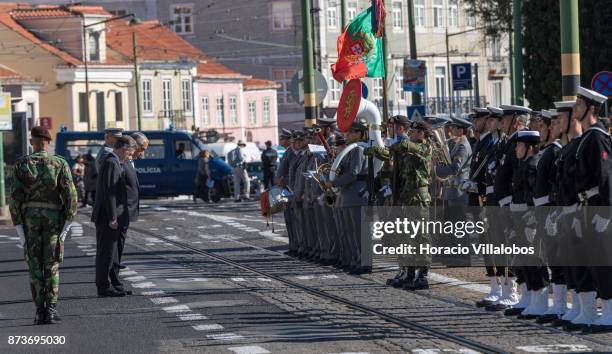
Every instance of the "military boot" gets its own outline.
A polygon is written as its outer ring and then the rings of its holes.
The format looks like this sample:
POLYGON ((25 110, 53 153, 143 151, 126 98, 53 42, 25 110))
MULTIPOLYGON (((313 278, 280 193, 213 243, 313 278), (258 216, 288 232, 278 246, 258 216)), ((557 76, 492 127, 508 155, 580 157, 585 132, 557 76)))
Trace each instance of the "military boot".
POLYGON ((420 290, 429 289, 428 279, 427 277, 428 273, 427 269, 420 269, 418 272, 418 276, 413 279, 413 281, 405 283, 403 287, 404 289, 413 291, 416 290, 420 290))
POLYGON ((43 305, 39 305, 41 306, 37 306, 36 314, 34 322, 35 325, 40 325, 45 324, 45 319, 46 313, 45 309, 43 305))
POLYGON ((61 318, 60 318, 56 309, 56 305, 55 304, 51 304, 46 308, 45 315, 45 324, 56 324, 61 323, 61 318))

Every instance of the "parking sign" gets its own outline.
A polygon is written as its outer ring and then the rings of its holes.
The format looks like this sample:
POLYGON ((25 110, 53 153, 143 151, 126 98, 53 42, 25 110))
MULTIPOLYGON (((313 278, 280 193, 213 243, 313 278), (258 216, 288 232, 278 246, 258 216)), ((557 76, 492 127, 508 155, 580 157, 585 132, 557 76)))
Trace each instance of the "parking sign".
POLYGON ((452 64, 451 66, 453 86, 453 91, 466 90, 472 90, 472 67, 471 63, 463 63, 461 64, 452 64))

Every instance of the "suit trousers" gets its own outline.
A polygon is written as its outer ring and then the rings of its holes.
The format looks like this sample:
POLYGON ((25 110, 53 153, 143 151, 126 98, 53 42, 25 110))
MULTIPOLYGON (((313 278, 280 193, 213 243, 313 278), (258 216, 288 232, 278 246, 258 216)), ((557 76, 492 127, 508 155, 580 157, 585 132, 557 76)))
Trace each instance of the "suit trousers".
MULTIPOLYGON (((125 243, 127 234, 127 228, 121 228, 121 230, 117 245, 118 252, 117 259, 114 260, 116 261, 113 265, 117 267, 118 269, 121 264, 121 261, 125 243)), ((118 284, 112 284, 115 285, 120 285, 118 284)))
POLYGON ((313 206, 314 214, 314 219, 317 237, 319 251, 319 255, 321 259, 327 260, 331 258, 330 249, 331 251, 331 244, 329 239, 329 235, 326 217, 325 213, 326 213, 325 207, 321 205, 316 201, 313 206))
POLYGON ((97 243, 96 262, 96 285, 99 290, 105 290, 110 288, 111 284, 116 285, 121 284, 119 280, 119 267, 115 265, 118 264, 118 244, 121 233, 120 229, 114 230, 109 227, 107 223, 96 223, 96 239, 97 243))

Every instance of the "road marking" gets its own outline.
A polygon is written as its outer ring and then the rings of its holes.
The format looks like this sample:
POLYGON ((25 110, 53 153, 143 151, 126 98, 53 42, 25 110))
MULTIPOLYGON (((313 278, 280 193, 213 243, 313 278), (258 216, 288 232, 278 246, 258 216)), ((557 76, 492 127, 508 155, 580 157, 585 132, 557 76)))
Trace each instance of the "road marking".
POLYGON ((225 341, 229 341, 233 340, 244 339, 244 337, 240 335, 238 335, 234 333, 220 333, 222 334, 217 334, 207 335, 207 338, 214 340, 225 341))
POLYGON ((165 312, 170 313, 174 313, 189 312, 192 310, 186 305, 174 305, 176 306, 171 306, 162 308, 165 312))
POLYGON ((201 314, 197 313, 183 313, 185 314, 180 314, 176 316, 182 321, 191 321, 205 320, 209 319, 205 316, 201 314))
POLYGON ((178 301, 177 299, 170 297, 159 297, 157 298, 150 298, 151 301, 156 304, 161 305, 159 304, 164 304, 177 303, 178 301))
POLYGON ((174 235, 170 236, 166 236, 165 238, 170 240, 174 240, 176 241, 181 240, 178 236, 174 235))
POLYGON ((160 229, 156 228, 149 228, 150 231, 157 231, 160 229))
POLYGON ((489 287, 482 284, 477 284, 464 281, 454 278, 445 276, 440 274, 429 272, 429 279, 440 283, 444 283, 445 285, 456 286, 467 289, 477 292, 484 293, 488 293, 489 287))
POLYGON ((232 281, 237 282, 243 282, 247 280, 243 278, 242 278, 231 278, 232 281))
POLYGON ((164 241, 155 238, 149 237, 148 236, 145 240, 148 242, 153 243, 160 243, 164 241))
POLYGON ((211 331, 220 330, 224 329, 224 327, 218 324, 213 324, 209 325, 195 325, 191 327, 198 331, 211 331))
POLYGON ((165 281, 172 282, 182 283, 193 282, 206 282, 210 280, 206 278, 169 278, 165 281))
POLYGON ((260 235, 271 240, 276 241, 282 243, 288 243, 288 239, 287 237, 283 237, 277 234, 270 231, 263 231, 258 233, 260 235))
POLYGON ((586 345, 574 344, 552 344, 550 345, 544 345, 524 346, 520 346, 515 348, 517 349, 531 353, 566 353, 589 352, 594 351, 586 345))
POLYGON ((176 228, 172 227, 167 227, 164 229, 169 230, 173 230, 176 228))
POLYGON ((154 283, 150 282, 143 282, 145 283, 139 283, 133 284, 131 285, 135 288, 152 288, 157 286, 154 283))
POLYGON ((305 276, 296 276, 297 279, 304 280, 310 280, 314 279, 314 276, 307 275, 305 276))
POLYGON ((336 279, 339 277, 335 275, 324 275, 320 278, 325 279, 336 279))
MULTIPOLYGON (((77 247, 81 249, 88 248, 90 248, 90 246, 88 245, 78 245, 77 247)), ((4 236, 0 236, 1 237, 6 237, 4 236)))
POLYGON ((264 282, 272 282, 272 280, 267 278, 257 278, 257 280, 264 282))
POLYGON ((161 290, 152 290, 150 291, 145 291, 141 292, 141 295, 146 296, 162 295, 166 293, 165 291, 161 290))
POLYGON ((269 351, 261 347, 257 346, 245 346, 241 347, 231 347, 227 349, 237 354, 265 354, 270 353, 269 351))
POLYGON ((87 256, 96 256, 96 253, 86 253, 87 256))
POLYGON ((130 277, 123 278, 127 281, 132 282, 140 282, 146 280, 146 277, 144 276, 132 276, 130 277))
POLYGON ((155 246, 158 244, 154 243, 147 243, 144 245, 149 246, 155 246))
POLYGON ((0 238, 9 238, 9 236, 4 235, 0 235, 0 238))
POLYGON ((121 276, 129 276, 136 275, 137 273, 136 271, 130 270, 121 270, 120 273, 121 276))

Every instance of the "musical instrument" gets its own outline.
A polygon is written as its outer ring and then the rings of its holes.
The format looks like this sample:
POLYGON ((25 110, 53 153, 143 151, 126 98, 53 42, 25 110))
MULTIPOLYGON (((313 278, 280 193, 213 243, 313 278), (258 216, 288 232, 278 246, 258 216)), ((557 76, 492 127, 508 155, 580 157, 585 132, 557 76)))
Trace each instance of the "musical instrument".
POLYGON ((330 173, 331 169, 331 163, 324 163, 317 167, 315 173, 311 176, 320 186, 320 188, 324 191, 323 195, 323 199, 325 203, 328 207, 332 207, 334 205, 336 196, 336 192, 335 188, 328 188, 324 183, 327 179, 330 173))
POLYGON ((330 147, 327 141, 327 139, 325 139, 322 128, 318 127, 314 129, 315 133, 317 134, 319 139, 321 143, 325 149, 329 158, 333 158, 333 152, 330 147))
POLYGON ((268 217, 272 215, 286 210, 289 204, 289 197, 284 189, 278 186, 274 186, 267 190, 261 193, 260 198, 260 204, 263 216, 268 217))
POLYGON ((432 158, 436 165, 444 166, 452 163, 450 152, 448 148, 448 144, 443 125, 438 127, 432 127, 431 129, 430 142, 433 148, 433 154, 432 158))

